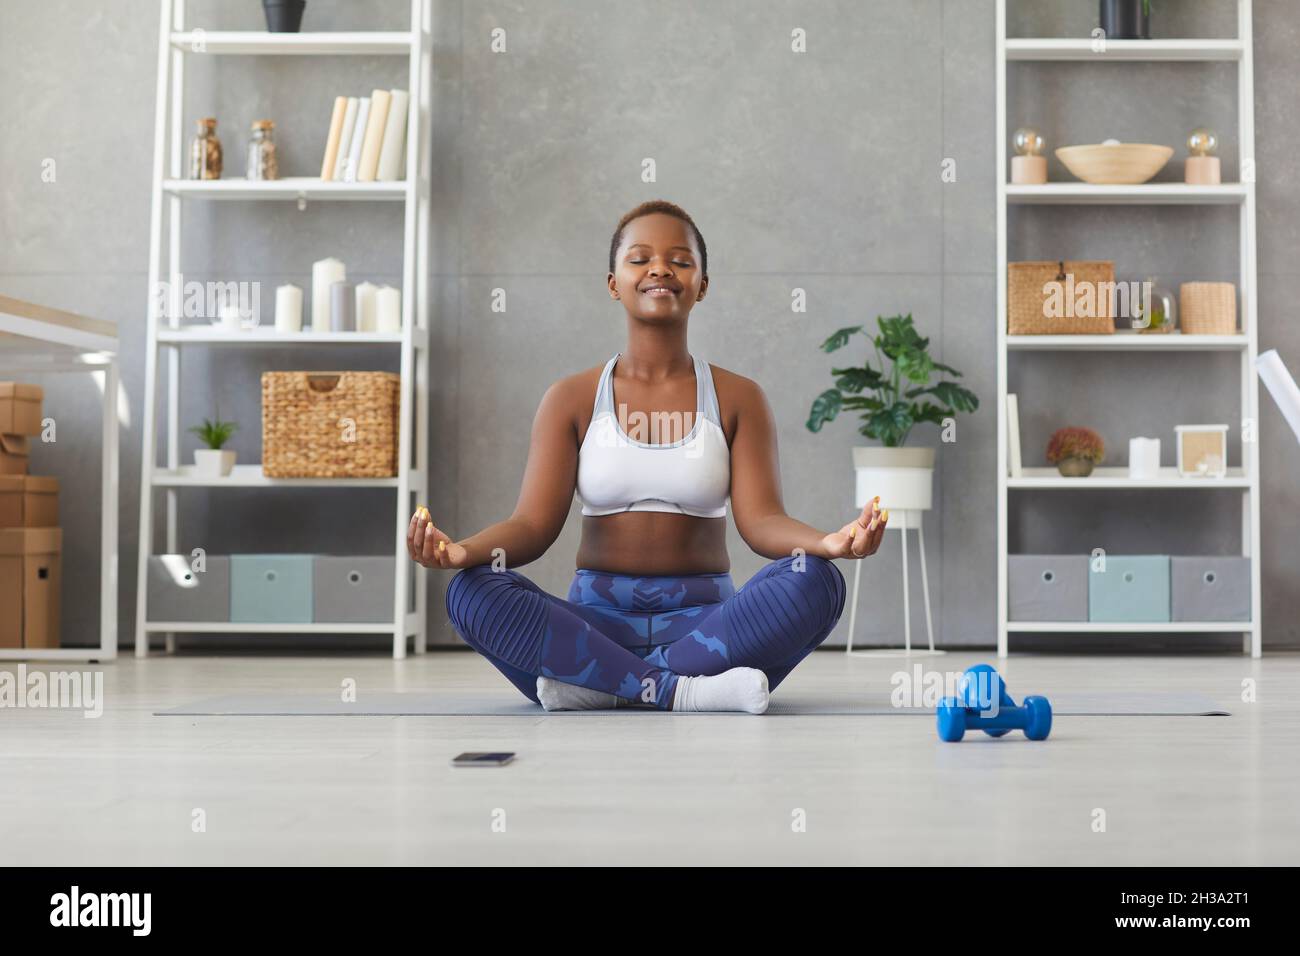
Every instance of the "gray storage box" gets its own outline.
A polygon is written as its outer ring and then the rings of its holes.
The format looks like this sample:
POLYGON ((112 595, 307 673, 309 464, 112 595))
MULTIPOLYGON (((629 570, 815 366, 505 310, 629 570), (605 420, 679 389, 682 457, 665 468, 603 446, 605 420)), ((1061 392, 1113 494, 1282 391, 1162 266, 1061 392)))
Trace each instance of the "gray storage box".
POLYGON ((205 556, 205 571, 193 572, 191 555, 176 555, 150 556, 148 563, 148 622, 228 622, 230 618, 230 561, 228 557, 205 556))
POLYGON ((1088 620, 1088 555, 1008 555, 1008 619, 1012 621, 1078 621, 1088 620))
POLYGON ((1187 557, 1173 556, 1171 562, 1172 620, 1180 622, 1196 622, 1249 621, 1251 610, 1251 559, 1246 557, 1187 557))
POLYGON ((314 621, 318 623, 385 623, 392 622, 395 579, 395 562, 393 556, 331 556, 317 555, 313 563, 313 589, 314 621))
POLYGON ((312 555, 261 555, 232 555, 231 560, 231 621, 239 623, 310 623, 312 619, 312 555))

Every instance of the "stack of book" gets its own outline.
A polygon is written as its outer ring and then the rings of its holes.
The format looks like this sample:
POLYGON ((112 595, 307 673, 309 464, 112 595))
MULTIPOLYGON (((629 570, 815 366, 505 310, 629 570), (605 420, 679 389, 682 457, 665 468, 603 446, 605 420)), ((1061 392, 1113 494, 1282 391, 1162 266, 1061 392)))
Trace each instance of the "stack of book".
POLYGON ((407 91, 374 89, 369 97, 337 97, 334 103, 321 172, 321 179, 347 182, 396 181, 403 178, 407 126, 409 109, 409 95, 407 91))

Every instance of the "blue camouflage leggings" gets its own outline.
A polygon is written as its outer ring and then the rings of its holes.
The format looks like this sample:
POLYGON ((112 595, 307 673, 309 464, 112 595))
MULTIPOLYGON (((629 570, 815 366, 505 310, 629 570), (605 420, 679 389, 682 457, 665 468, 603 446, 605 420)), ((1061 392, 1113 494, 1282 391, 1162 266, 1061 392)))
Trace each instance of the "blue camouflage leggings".
POLYGON ((546 593, 518 572, 479 566, 462 570, 450 582, 446 596, 447 612, 457 633, 535 703, 538 675, 668 709, 672 705, 678 676, 714 675, 735 667, 755 667, 767 673, 770 690, 831 633, 843 610, 846 592, 842 575, 831 561, 811 556, 773 560, 736 591, 729 573, 676 576, 632 576, 578 569, 565 600, 546 593))

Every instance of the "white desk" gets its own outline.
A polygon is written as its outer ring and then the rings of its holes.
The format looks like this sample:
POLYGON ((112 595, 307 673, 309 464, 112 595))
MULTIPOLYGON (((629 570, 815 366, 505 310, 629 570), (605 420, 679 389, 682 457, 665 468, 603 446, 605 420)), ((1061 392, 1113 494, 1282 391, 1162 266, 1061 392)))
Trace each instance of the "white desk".
POLYGON ((100 647, 0 649, 0 660, 99 661, 115 659, 117 652, 119 441, 117 409, 119 372, 117 327, 114 323, 45 307, 0 295, 0 376, 68 372, 88 373, 99 377, 102 388, 101 514, 100 647))

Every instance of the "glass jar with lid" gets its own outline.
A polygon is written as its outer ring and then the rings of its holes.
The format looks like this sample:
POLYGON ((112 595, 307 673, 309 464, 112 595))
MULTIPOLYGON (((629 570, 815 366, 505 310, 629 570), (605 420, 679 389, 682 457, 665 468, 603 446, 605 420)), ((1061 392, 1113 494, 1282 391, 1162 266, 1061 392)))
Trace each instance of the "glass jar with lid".
POLYGON ((190 147, 189 158, 189 178, 207 180, 220 179, 222 174, 222 146, 216 134, 217 119, 212 117, 197 120, 196 133, 190 147))
POLYGON ((249 180, 278 180, 278 163, 275 143, 273 137, 274 123, 267 119, 253 121, 251 137, 248 145, 246 175, 249 180))

